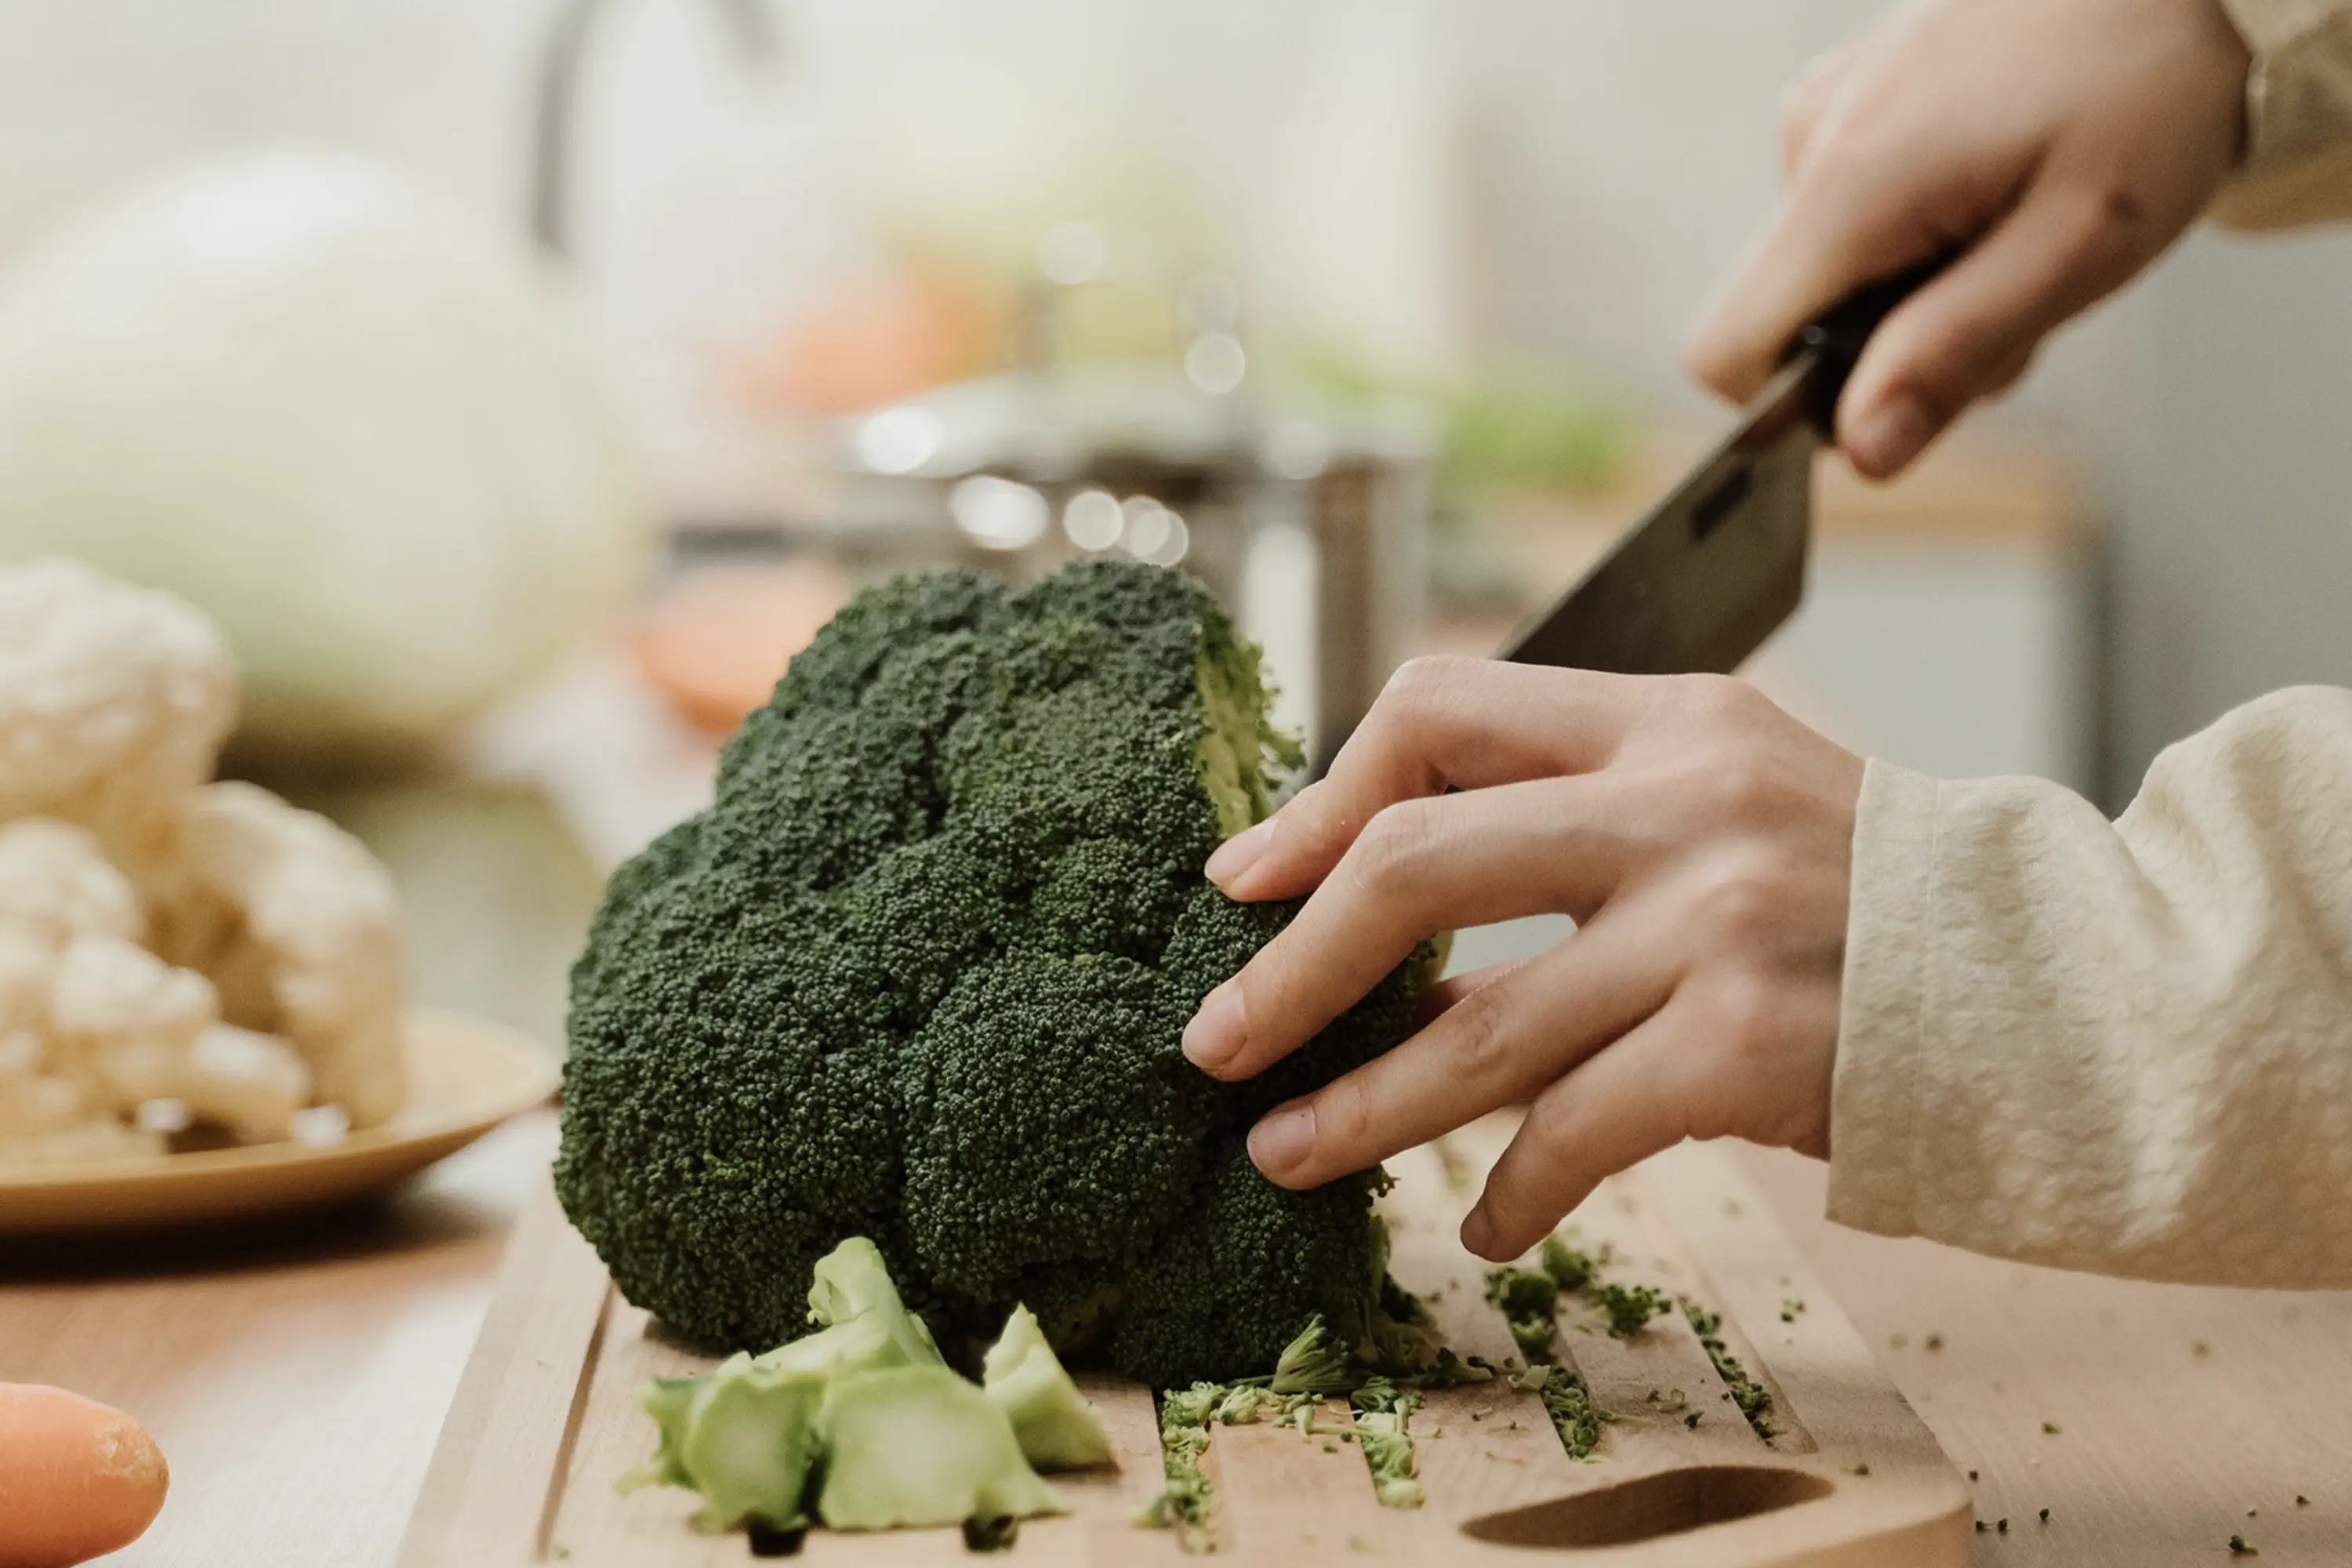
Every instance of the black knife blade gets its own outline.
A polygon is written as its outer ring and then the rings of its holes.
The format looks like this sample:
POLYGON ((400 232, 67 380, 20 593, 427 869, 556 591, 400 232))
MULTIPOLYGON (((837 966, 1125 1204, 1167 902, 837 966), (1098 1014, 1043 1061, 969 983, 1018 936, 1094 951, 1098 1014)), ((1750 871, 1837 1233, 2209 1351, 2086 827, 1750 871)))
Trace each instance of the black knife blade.
POLYGON ((1781 368, 1744 410, 1738 423, 1671 491, 1629 529, 1576 585, 1517 629, 1496 656, 1506 660, 1631 674, 1730 673, 1795 611, 1803 595, 1811 528, 1811 473, 1814 457, 1829 435, 1839 394, 1870 335, 1889 312, 1948 259, 1942 257, 1864 288, 1803 330, 1781 368))

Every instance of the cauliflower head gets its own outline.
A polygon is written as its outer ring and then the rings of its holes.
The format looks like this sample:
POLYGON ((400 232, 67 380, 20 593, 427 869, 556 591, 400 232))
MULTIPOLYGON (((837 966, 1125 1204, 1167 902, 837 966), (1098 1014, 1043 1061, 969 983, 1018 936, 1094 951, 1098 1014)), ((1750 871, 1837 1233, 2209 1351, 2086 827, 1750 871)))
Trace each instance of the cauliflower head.
POLYGON ((404 1100, 402 942, 391 879, 354 838, 253 785, 206 783, 236 712, 235 670, 220 635, 199 614, 170 596, 116 583, 68 560, 0 568, 0 1164, 163 1152, 167 1134, 199 1121, 248 1142, 289 1137, 312 1105, 336 1106, 354 1128, 388 1121, 404 1100))

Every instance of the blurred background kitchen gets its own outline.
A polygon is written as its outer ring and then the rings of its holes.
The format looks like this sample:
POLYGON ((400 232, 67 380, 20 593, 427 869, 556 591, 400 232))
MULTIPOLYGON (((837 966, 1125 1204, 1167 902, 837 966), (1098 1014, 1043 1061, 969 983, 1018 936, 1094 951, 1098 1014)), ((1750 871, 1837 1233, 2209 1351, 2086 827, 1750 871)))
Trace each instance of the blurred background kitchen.
MULTIPOLYGON (((1289 718, 1325 755, 1393 663, 1421 649, 1481 651, 1561 585, 1724 420, 1678 367, 1685 323, 1773 196, 1780 83, 1879 10, 1866 0, 0 0, 0 560, 60 548, 191 597, 226 626, 247 667, 249 720, 236 763, 342 817, 393 862, 411 905, 419 994, 560 1036, 561 979, 604 868, 701 797, 715 742, 848 590, 899 565, 960 559, 1024 575, 1082 553, 1128 554, 1201 572, 1269 647, 1289 718)), ((2352 682, 2352 242, 2333 235, 2253 242, 2200 233, 2143 283, 2063 337, 2022 387, 1898 487, 1871 490, 1828 468, 1811 599, 1755 671, 1781 700, 1851 743, 1940 774, 2044 773, 2118 807, 2158 748, 2252 694, 2294 681, 2352 682)))

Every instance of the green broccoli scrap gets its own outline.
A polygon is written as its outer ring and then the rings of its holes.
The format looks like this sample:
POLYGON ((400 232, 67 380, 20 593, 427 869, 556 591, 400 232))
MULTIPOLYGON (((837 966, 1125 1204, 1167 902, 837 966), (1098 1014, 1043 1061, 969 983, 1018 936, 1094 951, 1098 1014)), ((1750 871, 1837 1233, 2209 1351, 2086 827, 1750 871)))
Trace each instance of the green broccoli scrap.
POLYGON ((1654 1287, 1607 1282, 1591 1287, 1587 1293, 1607 1318, 1609 1333, 1615 1338, 1629 1338, 1642 1331, 1652 1318, 1671 1309, 1671 1300, 1665 1292, 1654 1287))
POLYGON ((1591 1459, 1600 1442, 1603 1427, 1612 1418, 1592 1403, 1588 1386, 1579 1373, 1562 1366, 1549 1366, 1519 1374, 1512 1380, 1518 1387, 1537 1394, 1569 1458, 1580 1461, 1591 1459))
POLYGON ((1682 1310, 1727 1388, 1726 1399, 1731 1400, 1760 1437, 1768 1442, 1779 1433, 1767 1417, 1771 1403, 1769 1391, 1749 1375, 1738 1359, 1730 1352, 1721 1336, 1722 1316, 1685 1295, 1678 1300, 1682 1310))
POLYGON ((1561 1288, 1550 1272, 1506 1267, 1490 1269, 1486 1276, 1486 1300, 1501 1310, 1518 1350, 1531 1363, 1548 1363, 1555 1357, 1558 1333, 1555 1313, 1561 1288))

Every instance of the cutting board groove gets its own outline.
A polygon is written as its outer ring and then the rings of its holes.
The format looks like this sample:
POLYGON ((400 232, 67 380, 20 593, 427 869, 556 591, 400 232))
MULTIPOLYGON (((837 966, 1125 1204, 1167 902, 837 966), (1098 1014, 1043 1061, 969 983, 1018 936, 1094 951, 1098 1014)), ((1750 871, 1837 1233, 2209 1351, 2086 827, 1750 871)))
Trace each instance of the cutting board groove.
MULTIPOLYGON (((1683 1312, 1661 1313, 1642 1333, 1617 1340, 1580 1298, 1562 1298, 1559 1353, 1612 1419, 1591 1460, 1570 1458, 1536 1397, 1500 1382, 1433 1390, 1410 1421, 1427 1506, 1413 1511, 1379 1506, 1360 1448, 1265 1425, 1214 1428, 1208 1460, 1219 1500, 1214 1562, 1463 1563, 1563 1561, 1637 1568, 1834 1568, 1874 1563, 1937 1568, 1966 1563, 1971 1543, 1968 1489, 1726 1151, 1688 1143, 1607 1184, 1568 1222, 1581 1247, 1609 1254, 1608 1279, 1654 1285, 1722 1315, 1725 1346, 1770 1394, 1767 1437, 1743 1418, 1683 1312)), ((434 1458, 398 1561, 401 1568, 740 1568, 756 1562, 743 1536, 702 1537, 688 1527, 694 1500, 674 1489, 618 1494, 614 1482, 646 1455, 652 1433, 634 1397, 643 1381, 709 1364, 614 1293, 600 1264, 544 1190, 518 1229, 490 1311, 434 1458)), ((1483 1296, 1484 1266, 1459 1247, 1454 1228, 1509 1127, 1490 1122, 1391 1163, 1399 1183, 1388 1199, 1398 1279, 1427 1299, 1456 1352, 1500 1361, 1516 1353, 1505 1323, 1483 1296)), ((1160 1457, 1152 1391, 1104 1374, 1080 1378, 1113 1443, 1117 1467, 1052 1478, 1071 1512, 1025 1524, 1004 1563, 1145 1567, 1185 1561, 1173 1536, 1129 1522, 1160 1483, 1160 1457)), ((858 1535, 813 1531, 795 1557, 812 1568, 971 1563, 956 1531, 858 1535)))

